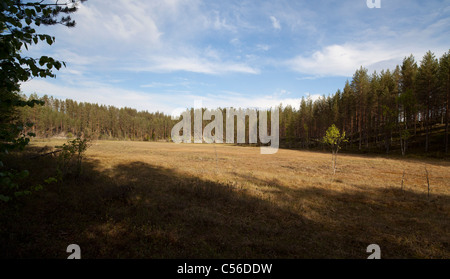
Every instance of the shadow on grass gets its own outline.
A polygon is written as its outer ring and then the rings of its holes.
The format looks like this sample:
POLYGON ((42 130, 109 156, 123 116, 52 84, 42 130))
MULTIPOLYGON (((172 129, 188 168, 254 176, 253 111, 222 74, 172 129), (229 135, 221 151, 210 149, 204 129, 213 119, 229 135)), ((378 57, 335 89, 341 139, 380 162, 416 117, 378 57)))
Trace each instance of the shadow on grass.
MULTIPOLYGON (((256 182, 276 188, 275 199, 269 200, 250 195, 245 188, 238 188, 230 184, 217 183, 183 175, 172 170, 136 161, 114 167, 108 170, 100 170, 98 161, 90 160, 84 164, 84 172, 81 177, 66 179, 64 183, 50 185, 44 190, 24 199, 18 210, 3 206, 0 215, 1 226, 0 233, 1 258, 67 258, 66 247, 73 243, 79 244, 83 258, 367 258, 366 247, 373 243, 380 245, 383 258, 450 258, 448 235, 449 229, 448 197, 434 197, 431 202, 413 193, 396 191, 350 192, 343 193, 316 187, 288 188, 274 180, 256 182)), ((33 162, 31 169, 37 176, 35 180, 41 179, 37 171, 43 166, 54 168, 49 158, 42 158, 33 162)))

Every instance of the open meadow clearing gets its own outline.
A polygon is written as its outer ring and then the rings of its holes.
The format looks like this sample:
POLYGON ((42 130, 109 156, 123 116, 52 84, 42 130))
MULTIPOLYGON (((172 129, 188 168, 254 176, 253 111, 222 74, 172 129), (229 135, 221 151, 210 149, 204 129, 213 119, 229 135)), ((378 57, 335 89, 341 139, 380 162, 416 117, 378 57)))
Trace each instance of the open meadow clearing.
MULTIPOLYGON (((368 258, 367 246, 373 243, 380 245, 382 258, 450 258, 450 162, 434 160, 395 159, 339 154, 337 161, 337 172, 333 176, 331 153, 324 153, 281 149, 274 155, 260 155, 260 148, 215 144, 185 144, 119 141, 94 141, 86 153, 81 177, 68 179, 48 186, 23 201, 23 205, 14 221, 3 220, 1 244, 4 257, 37 257, 66 258, 66 246, 74 242, 80 246, 84 258, 368 258), (430 192, 429 197, 425 167, 429 174, 430 192)), ((29 167, 33 179, 49 177, 54 171, 54 162, 49 155, 29 160, 30 155, 46 146, 55 147, 65 140, 35 140, 15 163, 19 168, 21 163, 31 164, 45 170, 33 174, 33 167, 29 167)))
MULTIPOLYGON (((176 1, 1 0, 0 9, 0 259, 158 259, 152 268, 145 263, 146 274, 189 275, 207 276, 218 268, 221 259, 221 274, 252 275, 260 273, 245 269, 272 265, 275 259, 365 259, 401 259, 450 259, 450 0, 410 1, 361 0, 327 1, 176 1), (162 268, 161 262, 171 262, 176 268, 162 268)), ((289 261, 291 269, 278 265, 273 269, 291 274, 307 274, 297 261, 289 261)), ((316 269, 306 262, 316 276, 329 269, 336 278, 336 269, 321 262, 316 269)), ((38 270, 24 264, 9 266, 12 274, 28 269, 36 278, 38 270)), ((340 265, 347 277, 354 268, 340 265)), ((381 270, 367 265, 364 274, 381 270)), ((414 268, 400 266, 403 277, 405 270, 416 273, 414 268)), ((47 277, 49 269, 39 263, 47 277)))

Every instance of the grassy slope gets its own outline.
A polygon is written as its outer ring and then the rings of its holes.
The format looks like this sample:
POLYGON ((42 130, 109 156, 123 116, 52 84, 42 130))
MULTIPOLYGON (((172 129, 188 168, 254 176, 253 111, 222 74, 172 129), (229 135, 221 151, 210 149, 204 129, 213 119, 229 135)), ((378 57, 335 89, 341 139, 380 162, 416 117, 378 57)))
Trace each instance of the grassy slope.
MULTIPOLYGON (((2 224, 0 244, 2 248, 1 257, 42 257, 65 258, 67 245, 77 243, 81 248, 83 258, 367 258, 366 247, 373 242, 381 246, 382 258, 450 258, 450 163, 437 160, 399 160, 376 157, 369 158, 343 154, 338 157, 338 170, 336 175, 332 175, 330 154, 280 149, 275 155, 261 155, 258 148, 221 145, 206 145, 136 142, 98 141, 88 150, 83 177, 65 180, 64 184, 48 186, 46 190, 26 199, 13 219, 7 209, 0 216, 2 224), (431 196, 427 198, 425 166, 430 174, 431 196), (406 172, 403 191, 400 187, 404 169, 406 172)), ((51 158, 42 157, 28 162, 34 165, 31 170, 36 179, 51 176, 55 165, 51 158)), ((33 142, 33 147, 54 146, 65 141, 33 142)), ((19 167, 33 151, 32 146, 29 152, 22 155, 23 159, 13 161, 19 167)))

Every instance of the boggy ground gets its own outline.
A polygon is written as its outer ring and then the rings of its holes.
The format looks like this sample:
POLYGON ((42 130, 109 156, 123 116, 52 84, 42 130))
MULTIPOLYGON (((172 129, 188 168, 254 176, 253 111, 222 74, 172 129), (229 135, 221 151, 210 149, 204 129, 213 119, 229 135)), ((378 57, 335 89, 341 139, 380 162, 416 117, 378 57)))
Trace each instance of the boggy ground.
MULTIPOLYGON (((48 184, 44 190, 21 199, 16 207, 1 205, 0 258, 67 258, 66 246, 73 243, 80 245, 82 258, 367 258, 366 246, 373 243, 380 245, 382 258, 450 258, 450 163, 437 160, 406 160, 339 154, 337 172, 334 176, 331 167, 331 154, 281 149, 274 155, 260 155, 260 148, 213 144, 186 144, 114 141, 97 141, 88 149, 81 177, 67 177, 63 182, 48 184), (431 189, 429 198, 425 167, 428 171, 431 189), (405 170, 403 188, 400 184, 405 170)), ((33 141, 27 152, 12 157, 10 163, 19 168, 26 165, 32 174, 26 183, 36 183, 55 174, 56 160, 50 156, 28 159, 45 146, 53 147, 65 141, 33 141)))

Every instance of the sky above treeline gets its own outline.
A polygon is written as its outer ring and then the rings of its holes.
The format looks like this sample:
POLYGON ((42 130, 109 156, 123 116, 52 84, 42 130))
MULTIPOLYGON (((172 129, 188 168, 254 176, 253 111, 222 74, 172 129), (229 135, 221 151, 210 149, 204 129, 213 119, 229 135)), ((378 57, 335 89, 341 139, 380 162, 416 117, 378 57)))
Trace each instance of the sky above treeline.
POLYGON ((209 108, 239 107, 266 108, 282 104, 298 108, 302 97, 318 98, 323 95, 327 96, 342 88, 360 66, 367 68, 370 73, 384 69, 394 69, 397 64, 401 64, 404 57, 413 54, 418 62, 429 49, 438 57, 450 49, 450 1, 380 0, 381 8, 369 8, 365 0, 282 1, 242 0, 233 1, 167 0, 138 1, 120 0, 89 0, 79 5, 79 10, 71 16, 78 25, 69 29, 61 25, 37 28, 38 32, 56 36, 56 41, 51 47, 41 42, 25 53, 32 57, 47 55, 66 62, 68 67, 56 72, 56 78, 34 79, 21 85, 22 92, 26 94, 50 95, 62 99, 69 98, 74 100, 171 114, 175 110, 201 105, 209 108))

